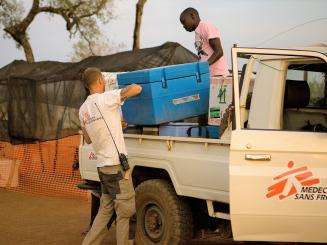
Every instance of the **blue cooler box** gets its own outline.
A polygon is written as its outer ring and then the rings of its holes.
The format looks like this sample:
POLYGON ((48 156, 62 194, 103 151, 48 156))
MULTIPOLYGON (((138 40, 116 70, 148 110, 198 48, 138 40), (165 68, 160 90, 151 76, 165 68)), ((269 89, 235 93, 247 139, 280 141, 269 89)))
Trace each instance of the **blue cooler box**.
POLYGON ((192 63, 177 65, 156 68, 118 74, 118 83, 121 88, 134 83, 141 85, 143 89, 141 95, 127 100, 122 108, 123 112, 124 118, 128 124, 137 125, 156 125, 168 122, 181 120, 186 118, 193 117, 208 113, 210 78, 209 67, 207 62, 192 63))

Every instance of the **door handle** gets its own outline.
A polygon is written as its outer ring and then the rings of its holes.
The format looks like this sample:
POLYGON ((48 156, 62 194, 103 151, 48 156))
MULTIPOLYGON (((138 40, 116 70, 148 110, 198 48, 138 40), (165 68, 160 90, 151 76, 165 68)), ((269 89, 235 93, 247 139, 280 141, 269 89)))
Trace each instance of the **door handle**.
POLYGON ((255 161, 270 161, 271 159, 271 155, 267 154, 246 154, 245 157, 246 160, 255 161))

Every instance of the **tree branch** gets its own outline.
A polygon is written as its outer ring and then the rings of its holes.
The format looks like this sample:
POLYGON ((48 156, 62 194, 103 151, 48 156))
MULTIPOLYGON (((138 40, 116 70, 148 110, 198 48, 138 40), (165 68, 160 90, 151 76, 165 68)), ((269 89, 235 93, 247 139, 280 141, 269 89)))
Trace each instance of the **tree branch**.
POLYGON ((31 9, 27 16, 22 20, 22 22, 31 23, 31 22, 35 16, 38 12, 39 6, 39 0, 33 0, 33 4, 31 9))
POLYGON ((17 23, 16 27, 19 31, 20 32, 25 32, 28 27, 31 23, 35 17, 39 12, 38 13, 39 7, 39 0, 33 0, 33 4, 31 9, 27 16, 18 24, 17 23))
POLYGON ((79 16, 77 17, 80 18, 85 18, 90 17, 94 15, 97 15, 105 5, 107 2, 107 0, 102 0, 93 12, 90 12, 90 13, 79 16))
MULTIPOLYGON (((26 34, 27 29, 33 21, 36 15, 40 13, 47 13, 59 15, 65 20, 66 24, 66 29, 73 35, 79 32, 81 37, 86 40, 88 44, 90 52, 94 54, 92 47, 93 36, 97 34, 93 32, 97 25, 97 24, 91 17, 95 15, 98 17, 103 17, 101 11, 105 6, 109 0, 97 0, 95 5, 93 2, 85 0, 79 0, 76 4, 72 4, 69 0, 66 5, 60 1, 57 3, 60 5, 52 6, 40 6, 40 0, 33 0, 32 6, 25 18, 16 24, 12 22, 12 25, 4 28, 4 31, 10 35, 19 45, 23 47, 26 57, 28 61, 33 62, 34 58, 31 46, 29 42, 27 32, 26 34), (90 17, 89 22, 83 22, 83 19, 86 19, 90 17), (88 35, 90 31, 93 35, 88 35)), ((0 0, 0 4, 3 2, 0 0)))
POLYGON ((88 47, 92 55, 96 55, 95 54, 93 51, 92 47, 92 43, 91 41, 84 32, 85 31, 81 30, 79 25, 77 23, 77 29, 80 33, 83 38, 85 39, 88 44, 88 47))
POLYGON ((68 8, 57 8, 49 6, 41 7, 39 8, 39 12, 51 13, 61 15, 64 19, 66 22, 66 29, 69 31, 78 23, 80 19, 87 18, 98 14, 105 5, 106 4, 108 0, 102 0, 98 5, 94 11, 82 15, 78 15, 74 12, 80 7, 87 2, 82 1, 68 8))
POLYGON ((144 6, 147 0, 138 0, 137 4, 136 5, 135 23, 134 29, 133 40, 133 51, 138 50, 140 47, 140 31, 142 19, 143 11, 144 6))

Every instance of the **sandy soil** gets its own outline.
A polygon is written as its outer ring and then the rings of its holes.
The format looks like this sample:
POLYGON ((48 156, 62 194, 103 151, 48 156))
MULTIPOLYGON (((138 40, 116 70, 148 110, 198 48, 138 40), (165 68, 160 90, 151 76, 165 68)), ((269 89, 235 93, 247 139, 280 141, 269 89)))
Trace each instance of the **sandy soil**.
MULTIPOLYGON (((81 244, 83 237, 81 234, 87 227, 89 220, 89 203, 83 200, 54 198, 6 191, 0 189, 0 244, 77 244, 81 244)), ((115 244, 114 231, 112 230, 109 234, 105 244, 115 244)))
MULTIPOLYGON (((88 226, 89 220, 89 205, 91 204, 84 200, 64 198, 40 196, 9 191, 0 189, 0 244, 10 245, 23 244, 25 245, 52 244, 68 245, 81 244, 83 237, 81 234, 88 226)), ((236 243, 229 241, 212 241, 194 240, 188 244, 248 244, 246 243, 236 243)), ((115 227, 108 232, 108 235, 103 244, 115 244, 115 227)), ((249 244, 260 244, 256 242, 249 244)), ((259 243, 262 244, 270 244, 268 243, 259 243)))
MULTIPOLYGON (((68 245, 81 244, 83 237, 81 234, 87 227, 89 222, 89 202, 82 200, 41 196, 15 192, 0 189, 0 245, 4 244, 8 245, 25 244, 23 245, 53 244, 68 245)), ((114 227, 108 233, 108 235, 103 244, 116 244, 114 227)), ((192 241, 190 244, 230 244, 230 242, 202 241, 192 241)))

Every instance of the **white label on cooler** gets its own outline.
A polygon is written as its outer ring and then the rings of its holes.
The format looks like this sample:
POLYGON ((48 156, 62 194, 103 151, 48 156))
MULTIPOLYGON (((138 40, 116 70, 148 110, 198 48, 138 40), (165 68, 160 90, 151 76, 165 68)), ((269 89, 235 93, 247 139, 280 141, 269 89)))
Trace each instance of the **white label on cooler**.
POLYGON ((200 100, 200 96, 199 94, 195 94, 195 95, 188 96, 180 98, 174 99, 173 100, 173 104, 176 105, 182 104, 194 101, 200 100))

